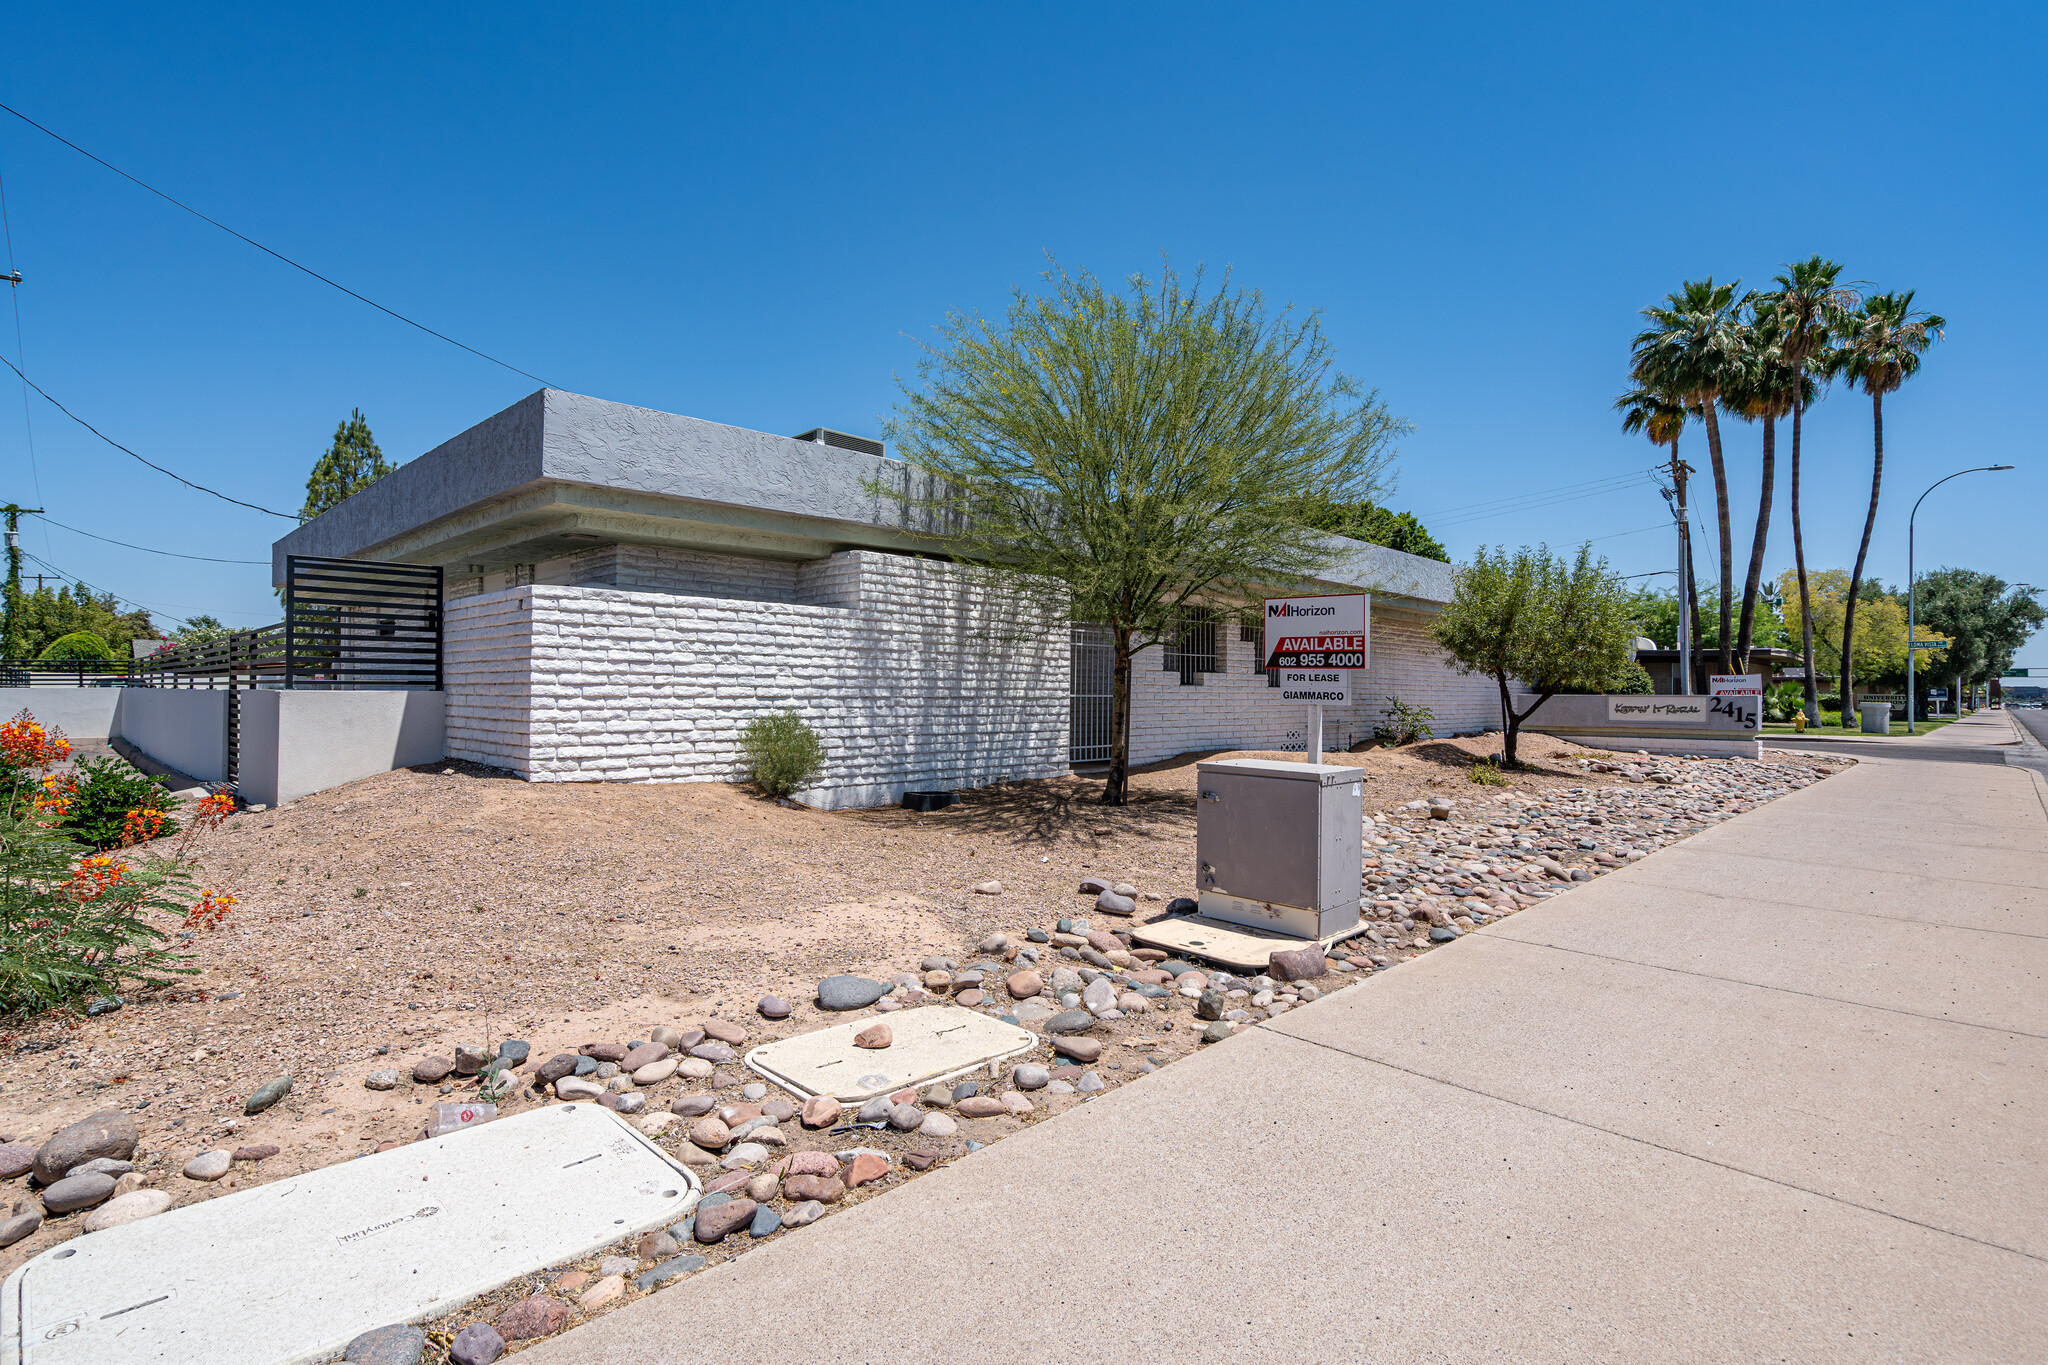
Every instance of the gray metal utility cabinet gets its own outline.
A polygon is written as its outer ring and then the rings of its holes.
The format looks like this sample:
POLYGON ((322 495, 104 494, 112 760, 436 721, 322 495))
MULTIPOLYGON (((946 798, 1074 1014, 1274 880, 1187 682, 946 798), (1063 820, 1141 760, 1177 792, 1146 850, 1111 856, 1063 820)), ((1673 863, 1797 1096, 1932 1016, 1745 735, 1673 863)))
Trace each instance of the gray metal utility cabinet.
POLYGON ((1230 759, 1198 763, 1197 881, 1200 914, 1212 919, 1316 939, 1342 934, 1359 924, 1364 772, 1359 768, 1252 759, 1230 759))

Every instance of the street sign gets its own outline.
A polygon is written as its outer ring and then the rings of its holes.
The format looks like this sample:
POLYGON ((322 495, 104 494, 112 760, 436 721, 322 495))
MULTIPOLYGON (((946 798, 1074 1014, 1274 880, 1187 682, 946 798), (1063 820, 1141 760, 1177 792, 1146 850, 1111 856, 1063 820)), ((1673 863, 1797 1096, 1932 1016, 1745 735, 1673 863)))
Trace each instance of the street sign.
POLYGON ((1266 668, 1289 670, 1308 669, 1319 670, 1363 668, 1369 666, 1369 601, 1365 593, 1266 599, 1263 646, 1266 668))
POLYGON ((1742 675, 1711 675, 1710 680, 1710 695, 1715 697, 1726 696, 1762 696, 1762 674, 1746 674, 1742 675))
POLYGON ((1302 701, 1322 705, 1345 706, 1351 703, 1350 670, 1344 669, 1291 670, 1283 669, 1279 671, 1281 698, 1285 701, 1302 701))
POLYGON ((1911 645, 1911 649, 1922 650, 1946 649, 1950 642, 1944 641, 1914 641, 1911 645))

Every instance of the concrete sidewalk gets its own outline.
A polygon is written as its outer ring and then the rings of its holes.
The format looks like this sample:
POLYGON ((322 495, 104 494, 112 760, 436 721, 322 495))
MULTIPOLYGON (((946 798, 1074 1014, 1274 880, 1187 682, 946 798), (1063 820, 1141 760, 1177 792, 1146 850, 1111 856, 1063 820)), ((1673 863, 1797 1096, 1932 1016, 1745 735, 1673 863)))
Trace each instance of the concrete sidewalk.
POLYGON ((1862 765, 1174 1065, 908 1185, 521 1354, 521 1365, 766 1360, 1122 1361, 1140 1352, 1168 1358, 1409 1361, 2017 1361, 2043 1358, 2048 1327, 2048 786, 2031 770, 1969 759, 2012 742, 2011 725, 1994 714, 1864 756, 1862 765))

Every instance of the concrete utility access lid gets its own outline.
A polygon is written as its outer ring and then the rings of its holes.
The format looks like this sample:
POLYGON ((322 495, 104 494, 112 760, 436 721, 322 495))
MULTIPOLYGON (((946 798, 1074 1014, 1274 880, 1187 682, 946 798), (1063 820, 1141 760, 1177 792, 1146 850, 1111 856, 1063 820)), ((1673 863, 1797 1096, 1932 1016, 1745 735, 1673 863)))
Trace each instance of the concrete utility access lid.
POLYGON ((283 1365, 332 1359, 356 1335, 375 1326, 435 1317, 511 1280, 680 1218, 694 1206, 701 1188, 689 1172, 600 1105, 567 1105, 535 1110, 76 1238, 27 1261, 0 1288, 0 1361, 7 1365, 283 1365))
POLYGON ((863 1100, 909 1086, 917 1086, 960 1076, 982 1065, 1025 1052, 1037 1042, 1037 1035, 963 1007, 926 1006, 885 1015, 894 1040, 886 1050, 854 1047, 853 1036, 878 1021, 866 1018, 758 1047, 746 1054, 745 1063, 755 1072, 804 1098, 826 1093, 842 1100, 863 1100))
POLYGON ((1135 942, 1191 958, 1201 958, 1236 968, 1266 970, 1272 952, 1291 950, 1317 944, 1325 948, 1362 931, 1358 925, 1316 940, 1268 932, 1197 916, 1176 916, 1133 927, 1130 935, 1135 942))

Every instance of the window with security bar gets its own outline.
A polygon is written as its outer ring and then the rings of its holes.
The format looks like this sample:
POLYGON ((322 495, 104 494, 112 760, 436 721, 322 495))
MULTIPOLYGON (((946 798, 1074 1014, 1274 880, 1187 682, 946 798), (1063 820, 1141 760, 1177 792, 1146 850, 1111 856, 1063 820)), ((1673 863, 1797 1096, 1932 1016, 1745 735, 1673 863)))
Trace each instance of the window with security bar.
POLYGON ((1265 667, 1263 617, 1256 612, 1248 611, 1239 618, 1239 642, 1253 646, 1251 653, 1254 675, 1265 677, 1268 688, 1278 688, 1280 684, 1279 673, 1265 667))
POLYGON ((1180 686, 1202 685, 1202 674, 1222 672, 1222 652, 1219 634, 1219 615, 1213 608, 1185 606, 1178 610, 1167 634, 1162 660, 1162 671, 1179 673, 1180 686))

